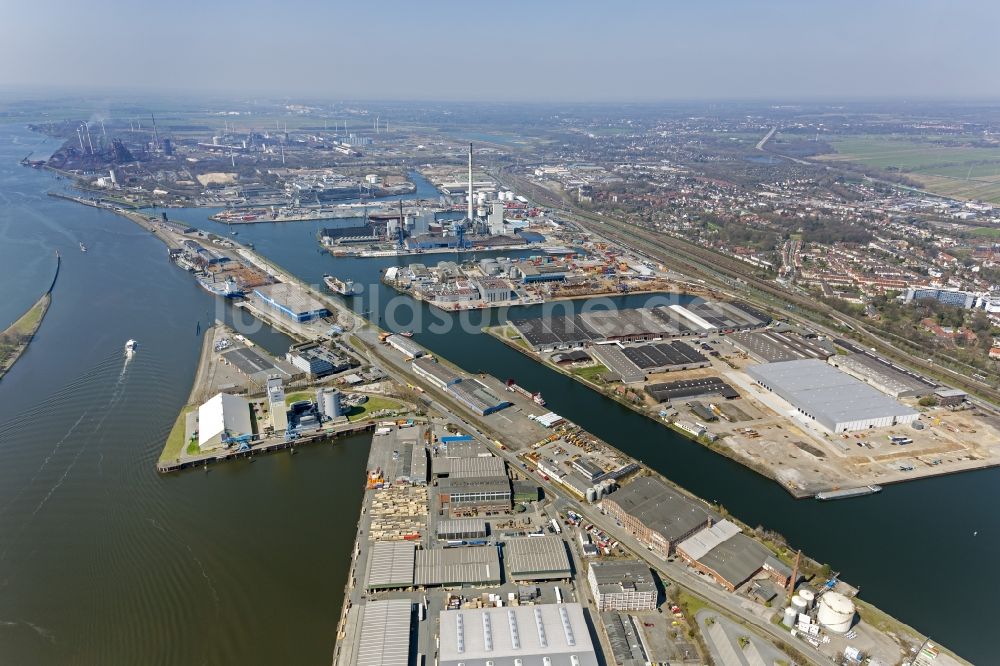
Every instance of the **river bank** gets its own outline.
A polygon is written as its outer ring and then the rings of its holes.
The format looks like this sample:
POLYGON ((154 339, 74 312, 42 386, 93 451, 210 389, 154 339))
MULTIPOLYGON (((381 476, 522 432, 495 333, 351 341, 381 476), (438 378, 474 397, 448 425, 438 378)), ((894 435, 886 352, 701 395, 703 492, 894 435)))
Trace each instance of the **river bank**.
POLYGON ((55 273, 48 288, 36 303, 2 332, 0 332, 0 380, 27 350, 39 329, 52 301, 52 291, 58 278, 61 262, 61 257, 57 251, 55 273))

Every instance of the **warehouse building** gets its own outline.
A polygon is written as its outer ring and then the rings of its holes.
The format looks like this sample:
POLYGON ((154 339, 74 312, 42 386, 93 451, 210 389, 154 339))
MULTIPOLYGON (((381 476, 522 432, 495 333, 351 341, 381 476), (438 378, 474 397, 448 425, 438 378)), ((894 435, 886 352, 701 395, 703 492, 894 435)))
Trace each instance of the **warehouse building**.
POLYGON ((476 609, 444 610, 439 613, 439 666, 598 666, 599 663, 581 605, 577 603, 542 604, 476 609))
POLYGON ((386 337, 385 342, 392 347, 401 353, 409 359, 414 359, 424 355, 424 349, 411 339, 401 335, 396 334, 386 337))
POLYGON ((479 415, 485 416, 509 407, 512 403, 496 396, 487 386, 475 379, 466 379, 460 382, 451 384, 447 388, 448 393, 479 415))
POLYGON ((672 554, 676 544, 703 528, 709 526, 717 519, 716 515, 701 504, 672 489, 657 478, 647 476, 638 478, 614 493, 604 498, 602 504, 605 511, 616 519, 632 534, 662 557, 667 557, 672 554))
POLYGON ((253 431, 249 402, 244 398, 223 393, 219 393, 198 408, 198 435, 199 447, 202 451, 228 444, 237 439, 250 439, 253 431))
POLYGON ((291 283, 278 283, 269 285, 263 285, 255 288, 254 293, 263 303, 278 311, 284 316, 300 323, 329 316, 330 313, 326 306, 314 298, 301 288, 291 283))
POLYGON ((432 384, 441 389, 445 389, 451 385, 462 381, 462 378, 453 371, 433 359, 426 357, 414 359, 411 366, 415 374, 427 380, 432 384))
POLYGON ((414 606, 409 599, 392 599, 379 601, 369 601, 364 604, 361 622, 361 630, 354 662, 357 666, 410 666, 412 611, 414 606))
POLYGON ((226 363, 234 367, 254 384, 258 386, 266 384, 267 380, 273 377, 279 377, 286 381, 290 381, 301 377, 301 371, 292 365, 277 359, 272 359, 253 348, 238 346, 222 353, 222 357, 226 363))
POLYGON ((835 351, 827 346, 799 336, 771 329, 762 331, 742 331, 731 334, 728 339, 758 361, 768 363, 812 358, 824 360, 833 355, 835 351))
POLYGON ((773 392, 790 404, 798 413, 833 432, 839 433, 909 423, 919 418, 917 412, 901 404, 868 385, 825 362, 815 359, 800 360, 765 364, 748 368, 746 373, 765 389, 773 392))
POLYGON ((565 542, 559 536, 541 536, 510 539, 504 543, 506 565, 512 581, 533 581, 569 579, 572 573, 565 542))
POLYGON ((499 585, 501 581, 501 568, 498 548, 494 546, 445 548, 417 550, 413 574, 414 585, 418 587, 450 587, 466 585, 484 586, 491 585, 499 585))
POLYGON ((832 356, 828 359, 828 363, 859 379, 894 398, 921 397, 931 395, 937 389, 937 385, 908 370, 885 361, 866 352, 832 356))
POLYGON ((947 388, 941 387, 934 392, 938 405, 942 406, 951 407, 961 405, 968 397, 966 392, 956 389, 947 388))
POLYGON ((442 540, 451 540, 486 539, 488 535, 488 528, 485 520, 476 518, 468 518, 466 519, 450 519, 442 520, 437 523, 436 532, 437 539, 442 540))
POLYGON ((675 400, 711 395, 718 395, 725 399, 734 399, 739 397, 739 393, 728 384, 718 377, 707 377, 703 378, 651 384, 645 387, 644 391, 658 402, 667 402, 675 400))
POLYGON ((505 477, 490 477, 447 478, 440 481, 437 488, 439 500, 443 509, 448 509, 453 512, 505 509, 511 508, 511 488, 510 481, 505 477))
POLYGON ((761 543, 742 533, 739 527, 727 520, 722 520, 712 526, 700 531, 677 545, 677 553, 692 566, 710 576, 728 590, 733 591, 762 573, 783 586, 787 584, 792 572, 786 565, 775 558, 772 552, 761 543))
POLYGON ((367 566, 366 587, 369 591, 389 589, 401 589, 413 586, 416 545, 409 541, 375 541, 371 546, 369 558, 367 566))
POLYGON ((658 591, 650 567, 637 560, 594 562, 589 565, 588 580, 599 611, 630 611, 653 610, 657 605, 658 591))
POLYGON ((435 460, 434 476, 446 476, 453 479, 474 478, 496 478, 502 480, 507 479, 504 460, 495 456, 476 456, 450 459, 439 457, 435 460))

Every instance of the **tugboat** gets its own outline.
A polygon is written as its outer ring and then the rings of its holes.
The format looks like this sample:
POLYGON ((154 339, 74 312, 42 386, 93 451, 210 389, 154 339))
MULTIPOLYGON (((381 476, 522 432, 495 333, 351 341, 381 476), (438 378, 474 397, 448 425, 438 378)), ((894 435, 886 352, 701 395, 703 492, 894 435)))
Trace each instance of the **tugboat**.
POLYGON ((328 274, 324 274, 323 277, 324 282, 330 289, 336 293, 346 296, 354 295, 360 293, 360 285, 357 285, 354 281, 348 280, 345 281, 328 274))
POLYGON ((83 252, 87 252, 87 248, 83 242, 80 242, 79 245, 80 251, 83 252))
POLYGON ((125 351, 126 357, 131 358, 134 354, 138 347, 138 342, 133 339, 129 339, 125 346, 125 351))

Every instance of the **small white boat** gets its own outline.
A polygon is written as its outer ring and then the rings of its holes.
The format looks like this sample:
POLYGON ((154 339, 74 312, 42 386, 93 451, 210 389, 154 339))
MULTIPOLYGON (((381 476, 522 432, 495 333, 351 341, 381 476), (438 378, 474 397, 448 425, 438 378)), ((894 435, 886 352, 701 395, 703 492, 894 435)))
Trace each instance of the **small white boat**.
POLYGON ((125 353, 127 357, 131 357, 134 354, 138 347, 138 342, 133 339, 129 339, 125 346, 125 353))
POLYGON ((83 242, 80 242, 79 245, 80 251, 83 252, 87 252, 87 248, 83 242))

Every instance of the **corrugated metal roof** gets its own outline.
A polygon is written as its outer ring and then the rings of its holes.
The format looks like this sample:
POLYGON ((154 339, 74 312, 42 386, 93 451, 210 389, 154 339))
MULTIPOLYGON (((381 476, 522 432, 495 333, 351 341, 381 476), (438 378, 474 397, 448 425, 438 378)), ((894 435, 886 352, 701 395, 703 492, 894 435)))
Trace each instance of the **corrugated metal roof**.
POLYGON ((512 576, 518 578, 532 578, 542 576, 562 577, 570 574, 570 565, 564 541, 559 537, 555 536, 514 538, 505 542, 505 556, 508 568, 512 576))
POLYGON ((698 560, 706 554, 713 548, 730 538, 741 532, 740 528, 728 520, 723 520, 716 523, 711 527, 701 530, 691 537, 678 544, 677 549, 682 551, 693 559, 698 560))
POLYGON ((499 584, 501 579, 499 554, 496 547, 488 546, 438 549, 417 550, 413 576, 414 584, 420 586, 455 585, 462 584, 499 584))
POLYGON ((410 629, 412 617, 412 601, 405 599, 371 601, 366 603, 362 614, 361 631, 355 662, 357 666, 408 666, 410 647, 410 629))
POLYGON ((404 541, 377 541, 372 545, 368 568, 366 588, 371 589, 396 588, 412 586, 414 577, 415 543, 404 541))

